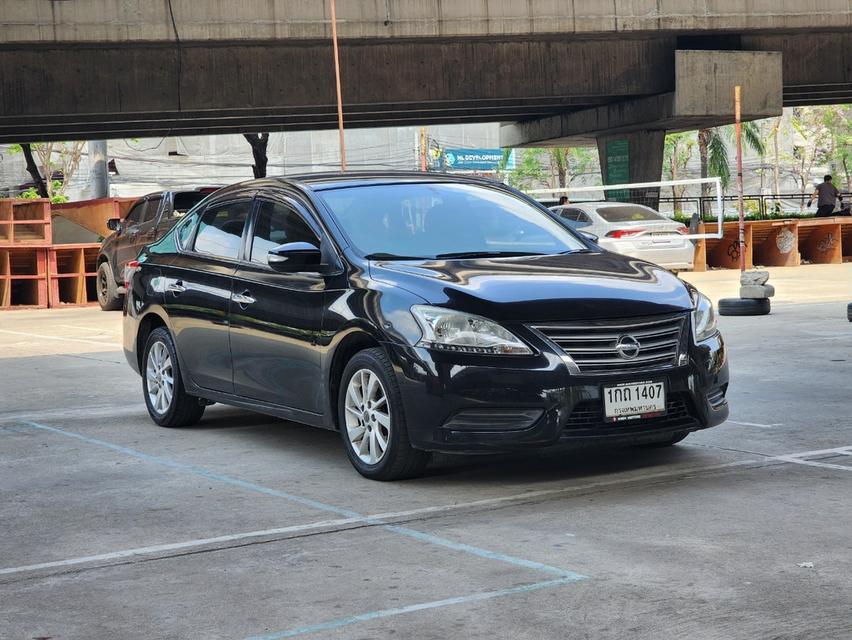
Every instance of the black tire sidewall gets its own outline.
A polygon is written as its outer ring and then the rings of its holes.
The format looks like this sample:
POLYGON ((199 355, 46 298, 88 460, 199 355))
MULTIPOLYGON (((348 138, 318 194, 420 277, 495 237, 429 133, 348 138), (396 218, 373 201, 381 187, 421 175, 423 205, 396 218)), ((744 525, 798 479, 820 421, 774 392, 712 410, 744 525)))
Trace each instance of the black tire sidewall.
POLYGON ((386 369, 390 365, 374 353, 374 348, 357 353, 345 367, 341 380, 337 403, 338 418, 341 435, 349 459, 359 472, 368 477, 380 476, 393 465, 401 446, 408 446, 407 437, 405 443, 401 442, 403 430, 407 428, 402 408, 401 394, 396 381, 386 369), (354 372, 366 368, 378 376, 383 386, 388 400, 391 425, 388 446, 382 459, 374 465, 367 464, 360 459, 353 449, 348 437, 345 419, 345 399, 348 386, 354 372))
POLYGON ((163 426, 172 421, 178 406, 178 394, 184 393, 176 351, 170 334, 167 329, 160 327, 151 332, 146 342, 141 366, 143 393, 144 400, 151 419, 159 425, 163 426), (160 415, 151 405, 148 393, 147 374, 147 363, 151 347, 158 341, 164 344, 169 354, 172 363, 173 381, 173 394, 168 411, 160 415))
POLYGON ((98 266, 97 280, 96 282, 98 302, 103 310, 116 310, 119 306, 120 298, 118 294, 113 272, 109 262, 105 261, 98 266), (105 278, 107 283, 106 299, 104 299, 101 289, 101 281, 102 273, 105 278))
POLYGON ((769 298, 756 299, 742 298, 728 298, 719 300, 717 309, 720 315, 735 316, 746 316, 765 315, 770 313, 771 305, 769 298))

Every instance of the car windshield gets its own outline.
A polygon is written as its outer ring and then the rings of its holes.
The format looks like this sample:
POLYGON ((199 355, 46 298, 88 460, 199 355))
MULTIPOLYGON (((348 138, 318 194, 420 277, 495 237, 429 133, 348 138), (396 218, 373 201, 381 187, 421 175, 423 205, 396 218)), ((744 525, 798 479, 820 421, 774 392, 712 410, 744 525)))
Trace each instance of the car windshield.
POLYGON ((622 206, 616 206, 598 207, 596 210, 597 214, 607 222, 615 223, 645 221, 669 221, 666 217, 649 208, 636 205, 626 205, 622 206))
POLYGON ((478 185, 447 183, 419 183, 344 187, 322 191, 320 195, 357 251, 366 257, 380 259, 453 258, 553 254, 587 249, 584 244, 546 214, 530 204, 508 193, 478 185))

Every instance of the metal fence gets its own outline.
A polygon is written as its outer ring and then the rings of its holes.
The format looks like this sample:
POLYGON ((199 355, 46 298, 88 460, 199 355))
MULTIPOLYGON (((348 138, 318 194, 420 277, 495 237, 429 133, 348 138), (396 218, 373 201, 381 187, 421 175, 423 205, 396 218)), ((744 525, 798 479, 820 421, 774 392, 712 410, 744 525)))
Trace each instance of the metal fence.
MULTIPOLYGON (((659 196, 652 191, 631 190, 622 200, 648 206, 668 215, 691 219, 697 214, 705 222, 717 220, 717 196, 687 196, 678 198, 659 196)), ((806 208, 811 194, 788 193, 786 194, 747 194, 743 196, 746 218, 758 220, 780 218, 811 217, 816 213, 816 207, 806 208)), ((727 218, 738 218, 738 196, 725 194, 722 198, 723 215, 727 218)), ((852 215, 848 206, 852 201, 852 193, 843 193, 844 208, 836 211, 834 215, 852 215)), ((573 203, 600 201, 588 199, 572 199, 573 203)), ((557 200, 547 199, 544 203, 548 205, 557 204, 557 200)))

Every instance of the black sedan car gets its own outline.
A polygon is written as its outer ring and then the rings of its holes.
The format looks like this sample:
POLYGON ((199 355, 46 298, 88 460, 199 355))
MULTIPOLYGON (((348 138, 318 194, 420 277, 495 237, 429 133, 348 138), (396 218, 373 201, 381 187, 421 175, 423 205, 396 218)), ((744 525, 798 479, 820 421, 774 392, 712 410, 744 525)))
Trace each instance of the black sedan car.
POLYGON ((573 447, 592 443, 671 445, 691 432, 719 424, 727 418, 728 366, 711 302, 673 274, 653 264, 603 251, 590 240, 555 223, 539 203, 504 185, 485 180, 417 173, 344 173, 251 181, 222 189, 188 213, 172 232, 145 249, 130 269, 124 321, 124 345, 128 361, 141 374, 145 401, 153 421, 163 426, 189 426, 199 421, 207 404, 219 402, 339 431, 351 462, 362 475, 375 479, 409 478, 422 472, 432 451, 467 453, 573 447))

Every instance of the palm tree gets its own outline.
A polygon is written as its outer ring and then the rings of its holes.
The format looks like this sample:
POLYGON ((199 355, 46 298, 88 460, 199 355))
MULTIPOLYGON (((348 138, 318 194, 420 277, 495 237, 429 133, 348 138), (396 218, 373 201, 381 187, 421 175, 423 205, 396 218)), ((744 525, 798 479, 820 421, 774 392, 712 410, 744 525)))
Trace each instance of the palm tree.
MULTIPOLYGON (((726 189, 730 182, 731 173, 729 159, 728 143, 733 138, 733 124, 722 127, 706 128, 698 130, 698 143, 701 166, 701 177, 718 176, 721 181, 723 189, 726 189)), ((745 146, 750 148, 761 156, 765 155, 765 147, 756 122, 743 122, 742 127, 742 135, 745 146)), ((702 196, 710 196, 710 184, 702 184, 702 196)))

